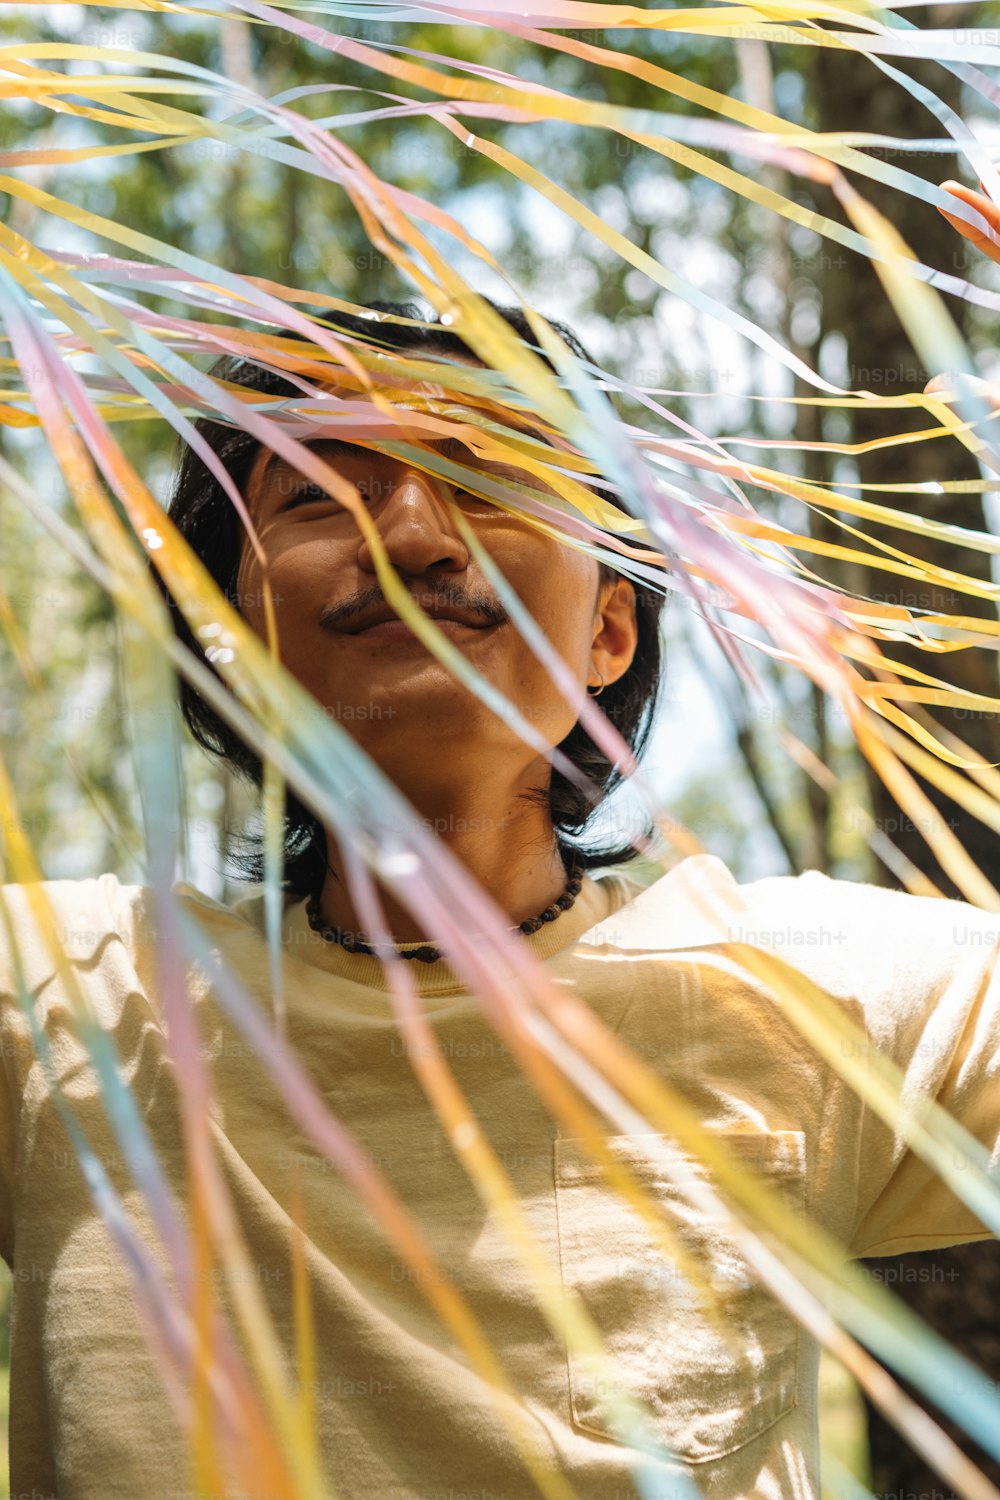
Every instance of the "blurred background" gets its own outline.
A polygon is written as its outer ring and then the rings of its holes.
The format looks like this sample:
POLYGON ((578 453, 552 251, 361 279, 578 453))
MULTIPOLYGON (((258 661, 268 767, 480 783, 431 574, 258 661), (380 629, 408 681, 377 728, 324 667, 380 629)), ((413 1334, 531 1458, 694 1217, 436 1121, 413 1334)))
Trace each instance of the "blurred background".
MULTIPOLYGON (((951 440, 878 447, 879 440, 928 425, 921 412, 847 412, 800 400, 816 393, 768 357, 613 255, 554 206, 425 117, 343 127, 341 135, 380 176, 440 204, 489 247, 539 310, 567 321, 600 363, 632 383, 657 388, 661 402, 735 456, 952 523, 996 529, 995 495, 940 493, 942 480, 982 477, 967 452, 951 440)), ((916 828, 869 773, 842 718, 811 683, 760 654, 754 658, 765 691, 751 698, 683 600, 664 607, 666 677, 647 769, 665 807, 743 880, 816 868, 841 878, 893 883, 865 840, 865 815, 949 894, 952 890, 916 828), (833 792, 816 785, 782 748, 788 730, 839 778, 833 792)), ((481 132, 550 175, 634 244, 763 328, 834 383, 892 395, 920 389, 936 371, 922 370, 868 262, 749 203, 691 166, 593 128, 483 123, 481 132)), ((113 611, 106 598, 0 489, 4 535, 0 595, 5 620, 28 645, 30 671, 0 635, 0 732, 25 823, 48 877, 79 878, 110 870, 126 881, 143 881, 142 846, 113 611)), ((45 190, 236 271, 357 300, 412 297, 413 289, 367 240, 347 198, 331 184, 209 140, 144 154, 23 170, 45 190)), ((488 28, 342 21, 344 31, 373 42, 386 39, 496 67, 585 99, 664 109, 664 97, 627 65, 631 55, 820 131, 860 128, 902 138, 942 134, 936 119, 862 58, 829 50, 635 31, 572 33, 623 55, 622 71, 536 48, 488 28)), ((0 11, 0 42, 60 39, 181 56, 271 96, 309 84, 351 85, 349 92, 301 97, 295 106, 310 117, 369 107, 356 64, 240 21, 67 6, 0 11)), ((992 1244, 905 1258, 927 1272, 899 1284, 900 1294, 997 1379, 998 1248, 992 1244)), ((852 1494, 850 1474, 879 1493, 943 1494, 939 1483, 867 1409, 833 1362, 823 1365, 824 1439, 832 1455, 825 1494, 852 1494)), ((226 872, 227 847, 254 811, 245 789, 188 744, 183 879, 224 900, 244 890, 226 872)), ((860 184, 926 262, 1000 291, 1000 268, 976 255, 933 208, 871 183, 860 184)), ((918 611, 992 612, 993 607, 893 574, 820 558, 812 564, 825 581, 918 611)), ((103 124, 17 103, 0 115, 0 147, 103 144, 122 137, 103 124)), ((119 440, 160 499, 168 497, 174 437, 158 419, 119 424, 119 440)), ((0 195, 3 219, 44 247, 111 252, 114 247, 0 195)), ((31 428, 0 424, 0 451, 47 494, 61 489, 47 446, 31 428)), ((926 784, 927 795, 995 882, 1000 874, 998 838, 926 784)), ((823 541, 849 541, 824 511, 750 489, 761 512, 823 541)), ((978 577, 990 577, 984 554, 892 532, 891 515, 879 540, 978 577)), ((984 376, 1000 376, 1000 335, 984 312, 948 298, 984 376)), ((753 161, 715 156, 816 211, 842 217, 826 191, 753 161)), ((997 140, 997 127, 940 67, 900 65, 968 118, 982 140, 997 140)), ((997 724, 988 716, 954 710, 937 717, 993 762, 1000 761, 997 724)), ((997 692, 995 657, 957 651, 946 659, 950 680, 975 692, 997 692)), ((997 26, 1000 5, 958 4, 912 12, 933 26, 997 26)), ((907 167, 935 181, 964 175, 956 157, 907 155, 907 167)), ((504 301, 505 284, 452 246, 453 261, 478 289, 504 301)), ((606 813, 635 829, 627 790, 606 813)), ((649 424, 648 412, 622 402, 630 420, 649 424)), ((870 1262, 871 1274, 891 1278, 892 1264, 870 1262)), ((697 107, 673 97, 668 107, 689 114, 697 107)))

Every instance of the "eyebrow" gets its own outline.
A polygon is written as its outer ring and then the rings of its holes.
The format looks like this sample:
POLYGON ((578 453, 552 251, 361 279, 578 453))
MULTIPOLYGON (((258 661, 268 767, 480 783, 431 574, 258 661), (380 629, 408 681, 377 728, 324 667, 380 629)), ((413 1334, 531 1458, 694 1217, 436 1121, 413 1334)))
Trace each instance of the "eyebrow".
MULTIPOLYGON (((474 468, 478 463, 487 465, 483 472, 488 473, 524 476, 524 472, 518 465, 490 459, 481 460, 457 437, 445 436, 426 445, 441 457, 474 468)), ((322 452, 323 458, 330 459, 340 456, 350 456, 366 451, 375 452, 379 457, 393 459, 396 455, 385 453, 380 449, 368 449, 367 445, 336 438, 317 438, 305 443, 305 447, 313 452, 322 452)), ((291 460, 272 450, 259 473, 257 483, 260 490, 278 470, 302 474, 291 460)))
MULTIPOLYGON (((326 438, 309 440, 303 445, 310 451, 315 452, 321 448, 326 452, 331 452, 333 456, 342 456, 358 450, 356 445, 340 439, 326 438)), ((258 478, 258 484, 262 486, 276 469, 284 469, 297 473, 301 473, 292 461, 272 449, 261 469, 258 478)))

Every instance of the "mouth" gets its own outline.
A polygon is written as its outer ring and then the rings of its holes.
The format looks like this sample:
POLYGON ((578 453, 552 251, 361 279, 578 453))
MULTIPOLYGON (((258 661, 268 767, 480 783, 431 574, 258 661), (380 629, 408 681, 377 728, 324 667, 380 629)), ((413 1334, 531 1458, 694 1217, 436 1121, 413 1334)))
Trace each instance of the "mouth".
MULTIPOLYGON (((356 638, 391 641, 408 641, 423 648, 423 643, 403 620, 395 617, 390 620, 377 621, 352 633, 356 638)), ((432 618, 432 622, 448 637, 458 640, 491 635, 499 626, 491 623, 473 624, 446 617, 432 618)))
MULTIPOLYGON (((491 611, 460 603, 441 600, 428 600, 424 608, 428 617, 446 636, 458 639, 488 634, 497 627, 497 611, 491 611)), ((384 600, 360 611, 340 625, 340 633, 355 636, 366 636, 387 640, 419 639, 407 624, 384 600)))

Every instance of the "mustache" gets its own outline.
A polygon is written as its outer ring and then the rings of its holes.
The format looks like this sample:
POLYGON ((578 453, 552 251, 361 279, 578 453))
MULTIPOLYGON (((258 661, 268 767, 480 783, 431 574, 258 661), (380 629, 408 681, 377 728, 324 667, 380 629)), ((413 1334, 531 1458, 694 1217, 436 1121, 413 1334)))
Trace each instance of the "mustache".
MULTIPOLYGON (((425 610, 432 611, 436 608, 450 607, 468 611, 481 617, 485 625, 497 625, 507 623, 510 615, 497 599, 490 595, 444 584, 432 590, 410 591, 412 598, 425 610)), ((319 617, 320 628, 334 634, 348 626, 366 610, 389 603, 380 589, 372 588, 357 593, 343 600, 324 606, 319 617)))

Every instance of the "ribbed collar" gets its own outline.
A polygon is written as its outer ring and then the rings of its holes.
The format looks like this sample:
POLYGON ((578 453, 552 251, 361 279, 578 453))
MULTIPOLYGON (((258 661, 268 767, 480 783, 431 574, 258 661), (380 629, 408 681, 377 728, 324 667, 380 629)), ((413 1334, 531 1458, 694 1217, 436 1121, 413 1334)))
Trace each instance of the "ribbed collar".
MULTIPOLYGON (((373 955, 351 954, 338 944, 318 936, 308 924, 305 899, 287 903, 283 918, 283 940, 287 956, 340 977, 358 986, 385 994, 391 989, 390 982, 381 961, 373 955)), ((547 960, 578 942, 582 936, 638 893, 642 887, 620 875, 607 875, 597 880, 585 874, 578 897, 570 909, 526 938, 538 960, 547 960)), ((466 994, 468 986, 444 959, 431 963, 408 961, 408 968, 421 996, 466 994)), ((241 899, 232 910, 263 933, 263 896, 259 894, 241 899)), ((419 943, 398 946, 415 948, 419 943)))

